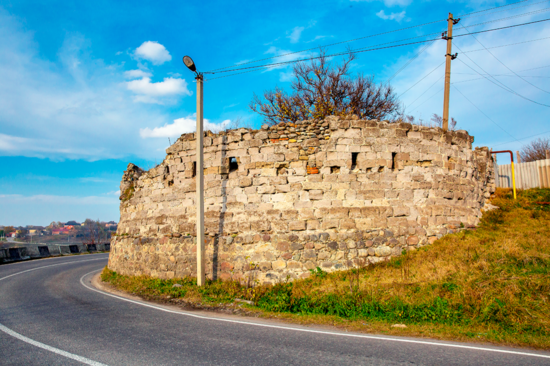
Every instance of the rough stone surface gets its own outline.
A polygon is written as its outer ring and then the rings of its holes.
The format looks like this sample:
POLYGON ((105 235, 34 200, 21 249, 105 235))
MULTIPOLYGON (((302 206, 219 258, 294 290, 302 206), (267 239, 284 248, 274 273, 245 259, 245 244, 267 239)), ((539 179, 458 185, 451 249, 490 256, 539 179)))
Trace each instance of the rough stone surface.
MULTIPOLYGON (((488 197, 494 190, 492 159, 487 147, 472 149, 473 137, 462 131, 450 132, 407 124, 330 117, 323 121, 302 121, 298 123, 285 123, 257 130, 241 129, 217 133, 205 132, 204 145, 206 261, 208 277, 247 281, 251 279, 267 284, 308 275, 308 270, 318 266, 329 271, 386 260, 405 249, 410 250, 429 244, 446 233, 477 224, 488 197)), ((116 237, 112 238, 109 268, 125 275, 145 275, 166 278, 196 275, 195 134, 183 134, 167 151, 167 156, 161 164, 145 172, 131 163, 121 181, 120 221, 116 237)))

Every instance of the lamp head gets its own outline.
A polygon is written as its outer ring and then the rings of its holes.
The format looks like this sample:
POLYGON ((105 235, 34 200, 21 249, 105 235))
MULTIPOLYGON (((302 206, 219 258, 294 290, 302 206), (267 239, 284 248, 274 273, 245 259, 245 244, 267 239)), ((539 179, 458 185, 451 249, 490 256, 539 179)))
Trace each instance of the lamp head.
POLYGON ((196 72, 196 67, 192 59, 188 56, 184 56, 183 58, 183 62, 192 72, 196 72))

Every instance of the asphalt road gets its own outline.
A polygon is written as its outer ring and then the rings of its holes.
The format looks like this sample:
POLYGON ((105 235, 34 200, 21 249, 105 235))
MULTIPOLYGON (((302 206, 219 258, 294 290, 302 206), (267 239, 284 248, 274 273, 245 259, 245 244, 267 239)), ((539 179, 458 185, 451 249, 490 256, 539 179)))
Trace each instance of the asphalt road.
POLYGON ((107 264, 107 254, 100 254, 47 259, 0 266, 0 365, 283 365, 545 365, 550 365, 550 353, 523 349, 503 348, 484 345, 432 341, 425 339, 401 338, 342 332, 312 327, 300 327, 274 322, 235 317, 223 317, 202 312, 182 312, 163 307, 128 300, 98 291, 90 285, 92 276, 107 264))

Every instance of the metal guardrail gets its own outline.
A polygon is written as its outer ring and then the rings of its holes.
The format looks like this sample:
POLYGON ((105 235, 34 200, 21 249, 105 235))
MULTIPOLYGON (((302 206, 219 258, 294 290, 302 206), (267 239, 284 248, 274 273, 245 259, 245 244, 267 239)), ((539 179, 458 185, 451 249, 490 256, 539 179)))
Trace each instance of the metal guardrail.
POLYGON ((53 256, 58 256, 82 253, 86 253, 102 251, 110 251, 110 243, 86 244, 74 244, 66 243, 62 244, 46 243, 31 243, 10 242, 0 244, 0 263, 5 263, 36 258, 43 258, 53 256))

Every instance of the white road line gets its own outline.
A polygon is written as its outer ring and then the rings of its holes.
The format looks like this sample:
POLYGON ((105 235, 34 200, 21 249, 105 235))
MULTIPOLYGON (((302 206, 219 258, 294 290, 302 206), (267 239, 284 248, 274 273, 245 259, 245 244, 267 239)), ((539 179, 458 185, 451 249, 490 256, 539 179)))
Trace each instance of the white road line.
POLYGON ((409 343, 464 349, 500 353, 524 356, 536 357, 550 359, 550 355, 499 349, 471 346, 456 344, 440 343, 436 342, 394 338, 378 336, 355 334, 332 332, 299 328, 273 325, 219 318, 199 315, 183 311, 177 311, 168 309, 142 302, 129 299, 108 293, 86 285, 82 279, 87 276, 100 270, 95 270, 84 275, 80 279, 80 283, 88 289, 102 294, 108 296, 132 303, 151 308, 170 313, 208 320, 262 327, 279 329, 310 333, 357 338, 369 339, 394 342, 409 343))
POLYGON ((0 325, 0 330, 8 334, 9 335, 29 344, 60 355, 80 362, 88 365, 95 366, 107 366, 105 364, 91 360, 87 358, 70 353, 48 345, 42 343, 29 338, 17 333, 1 324, 0 325))
MULTIPOLYGON (((88 365, 95 366, 108 366, 102 363, 97 362, 81 356, 67 352, 62 350, 45 344, 34 340, 18 333, 12 330, 1 324, 0 325, 0 331, 29 344, 57 354, 80 362, 88 365)), ((10 275, 0 278, 0 281, 17 275, 36 270, 50 267, 68 264, 83 262, 87 262, 99 260, 104 260, 107 258, 96 258, 87 260, 73 261, 51 265, 39 267, 23 271, 10 275)))
POLYGON ((0 278, 0 281, 23 273, 34 271, 40 269, 56 266, 74 263, 85 262, 99 260, 104 260, 108 258, 103 257, 101 258, 89 259, 87 260, 73 261, 56 264, 46 266, 38 267, 31 269, 19 272, 0 278))

